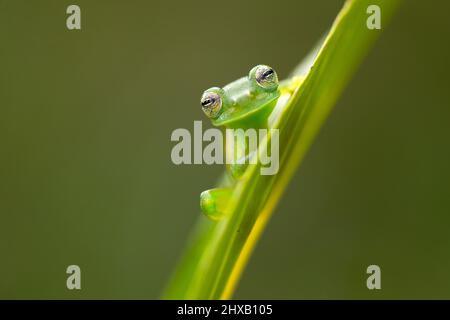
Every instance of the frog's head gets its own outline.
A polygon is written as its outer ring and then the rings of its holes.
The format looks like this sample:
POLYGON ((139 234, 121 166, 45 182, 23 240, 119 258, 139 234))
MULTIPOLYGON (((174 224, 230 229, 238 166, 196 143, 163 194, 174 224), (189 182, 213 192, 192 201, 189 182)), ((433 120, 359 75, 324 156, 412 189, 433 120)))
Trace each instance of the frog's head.
POLYGON ((222 88, 214 87, 207 90, 203 93, 201 100, 202 109, 215 126, 230 125, 234 122, 244 121, 260 111, 274 105, 280 94, 278 87, 278 80, 276 72, 270 67, 265 65, 258 65, 251 70, 248 76, 237 80, 229 84, 222 88))

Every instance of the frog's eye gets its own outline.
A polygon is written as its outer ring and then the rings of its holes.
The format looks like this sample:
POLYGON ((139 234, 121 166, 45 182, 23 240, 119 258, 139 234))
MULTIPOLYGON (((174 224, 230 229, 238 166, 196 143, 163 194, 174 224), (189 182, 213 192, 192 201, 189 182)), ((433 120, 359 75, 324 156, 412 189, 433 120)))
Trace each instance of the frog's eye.
POLYGON ((219 113, 221 109, 222 105, 222 100, 219 94, 218 94, 214 92, 208 92, 208 91, 203 94, 201 101, 202 108, 205 114, 210 118, 215 118, 219 113))
POLYGON ((278 86, 278 78, 276 73, 271 67, 264 65, 260 65, 256 67, 251 71, 254 71, 254 76, 256 81, 259 86, 265 89, 269 90, 273 90, 277 88, 278 86))

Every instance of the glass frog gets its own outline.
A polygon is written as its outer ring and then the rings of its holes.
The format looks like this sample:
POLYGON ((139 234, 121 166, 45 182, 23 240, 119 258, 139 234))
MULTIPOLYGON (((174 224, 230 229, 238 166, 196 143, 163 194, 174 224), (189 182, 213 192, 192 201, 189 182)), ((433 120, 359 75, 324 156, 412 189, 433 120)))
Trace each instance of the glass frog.
MULTIPOLYGON (((266 65, 258 65, 251 69, 248 75, 232 82, 222 88, 213 87, 205 91, 201 98, 201 106, 207 117, 211 119, 213 125, 230 129, 244 129, 234 131, 235 135, 244 134, 244 131, 250 128, 259 129, 267 129, 269 125, 269 117, 273 111, 282 92, 288 90, 293 81, 284 81, 279 83, 277 74, 274 69, 266 65)), ((226 208, 232 189, 228 187, 205 190, 200 197, 200 205, 204 214, 214 220, 218 220, 226 215, 226 208)), ((233 164, 227 165, 228 180, 233 182, 241 178, 248 166, 248 161, 252 154, 249 150, 248 141, 244 139, 235 139, 232 144, 227 138, 224 152, 234 152, 235 159, 241 159, 233 164)))

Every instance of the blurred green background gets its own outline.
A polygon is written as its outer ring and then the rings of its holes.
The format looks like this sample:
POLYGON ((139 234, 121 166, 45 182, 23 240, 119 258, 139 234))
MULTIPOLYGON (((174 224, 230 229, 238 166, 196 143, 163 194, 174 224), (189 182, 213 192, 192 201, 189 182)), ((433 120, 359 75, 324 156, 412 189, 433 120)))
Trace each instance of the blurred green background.
MULTIPOLYGON (((176 263, 199 212, 199 193, 213 186, 222 166, 175 166, 170 159, 170 133, 176 128, 192 128, 194 120, 204 120, 204 126, 210 126, 199 106, 200 92, 214 85, 223 85, 247 73, 251 67, 262 62, 273 66, 283 79, 331 24, 344 1, 283 0, 277 1, 85 1, 36 1, 0 0, 0 298, 158 298, 176 263), (66 7, 74 2, 82 8, 82 31, 66 30, 66 7), (66 266, 76 264, 82 268, 82 291, 66 289, 66 266)), ((450 3, 444 0, 427 2, 407 0, 350 83, 282 200, 245 271, 234 298, 246 299, 273 298, 450 298, 450 120, 449 59, 450 3), (366 287, 366 267, 372 263, 382 267, 382 290, 370 292, 366 287)))

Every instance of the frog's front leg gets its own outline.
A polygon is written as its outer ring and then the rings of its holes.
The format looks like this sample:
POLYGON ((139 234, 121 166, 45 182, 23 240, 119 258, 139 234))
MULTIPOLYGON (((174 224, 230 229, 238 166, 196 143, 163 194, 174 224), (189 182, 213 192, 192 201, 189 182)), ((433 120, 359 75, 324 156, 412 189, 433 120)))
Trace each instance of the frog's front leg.
POLYGON ((253 158, 256 154, 256 150, 247 155, 242 157, 233 163, 228 166, 228 170, 233 179, 236 180, 240 179, 243 175, 251 162, 253 158))
POLYGON ((231 134, 227 133, 226 142, 227 164, 227 168, 230 174, 234 180, 240 179, 248 167, 249 164, 252 163, 253 157, 256 153, 257 147, 257 135, 255 129, 253 137, 250 132, 243 129, 239 129, 234 131, 228 131, 233 133, 231 134))
MULTIPOLYGON (((227 214, 227 208, 231 196, 232 188, 225 188, 221 187, 207 190, 201 193, 200 198, 200 206, 202 211, 205 215, 213 220, 219 220, 227 214)), ((227 137, 225 153, 227 153, 227 162, 230 161, 227 165, 228 176, 231 177, 231 183, 234 184, 233 182, 241 177, 245 171, 248 165, 248 161, 249 157, 246 153, 245 139, 240 136, 227 137), (236 143, 232 139, 236 138, 236 143)))
MULTIPOLYGON (((219 220, 224 217, 227 213, 227 207, 229 203, 231 196, 232 188, 216 188, 207 190, 201 193, 200 198, 200 206, 203 213, 207 216, 213 220, 219 220)), ((229 165, 227 168, 232 179, 231 181, 234 181, 240 178, 248 167, 251 157, 256 153, 255 152, 243 157, 234 163, 229 165)))

